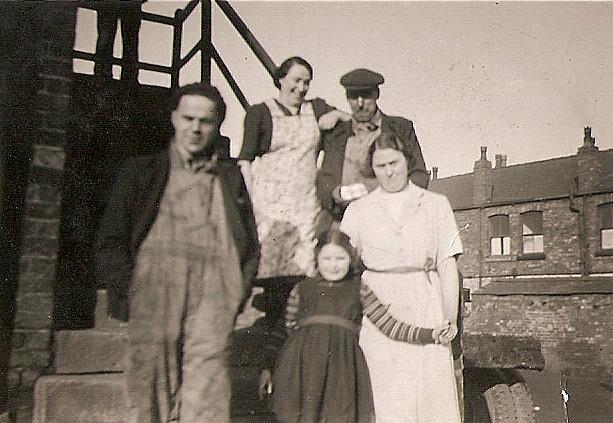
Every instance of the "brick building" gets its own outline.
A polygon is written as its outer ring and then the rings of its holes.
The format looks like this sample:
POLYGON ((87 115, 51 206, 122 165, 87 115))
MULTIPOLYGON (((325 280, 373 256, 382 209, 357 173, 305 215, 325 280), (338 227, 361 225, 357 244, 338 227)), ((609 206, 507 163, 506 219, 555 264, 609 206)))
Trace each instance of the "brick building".
MULTIPOLYGON (((496 154, 494 167, 487 157, 487 148, 483 147, 472 173, 438 179, 438 168, 433 168, 430 189, 448 195, 460 229, 465 251, 459 262, 465 286, 471 288, 472 300, 465 327, 468 332, 533 336, 540 340, 548 368, 555 367, 563 383, 570 381, 579 386, 585 379, 608 396, 613 388, 613 240, 613 150, 599 151, 590 129, 586 128, 583 143, 575 155, 548 160, 508 166, 506 156, 496 154)), ((609 405, 603 405, 605 413, 613 413, 609 405)))

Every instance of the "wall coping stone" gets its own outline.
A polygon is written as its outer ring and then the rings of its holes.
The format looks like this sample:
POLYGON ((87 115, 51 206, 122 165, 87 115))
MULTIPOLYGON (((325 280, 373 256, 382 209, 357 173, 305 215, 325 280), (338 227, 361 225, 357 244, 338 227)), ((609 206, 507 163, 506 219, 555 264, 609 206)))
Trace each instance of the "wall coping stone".
POLYGON ((609 294, 613 293, 613 277, 578 277, 574 278, 536 278, 494 279, 489 283, 470 293, 475 296, 482 295, 502 296, 515 295, 567 295, 584 294, 588 295, 593 294, 609 294))

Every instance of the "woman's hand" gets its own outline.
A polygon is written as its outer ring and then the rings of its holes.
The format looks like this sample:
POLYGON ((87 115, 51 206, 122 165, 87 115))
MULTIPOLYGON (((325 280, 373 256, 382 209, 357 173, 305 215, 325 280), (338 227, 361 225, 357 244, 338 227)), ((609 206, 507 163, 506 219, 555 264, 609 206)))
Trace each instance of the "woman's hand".
POLYGON ((262 399, 267 395, 272 394, 272 374, 270 369, 263 369, 260 374, 258 384, 258 394, 260 399, 262 399))
POLYGON ((335 127, 339 120, 342 121, 347 121, 351 120, 351 115, 342 111, 338 110, 333 110, 323 115, 319 118, 318 123, 320 130, 329 130, 335 127))
POLYGON ((456 324, 449 321, 446 321, 441 324, 434 327, 432 337, 435 342, 443 345, 447 345, 456 337, 458 333, 458 329, 456 324))

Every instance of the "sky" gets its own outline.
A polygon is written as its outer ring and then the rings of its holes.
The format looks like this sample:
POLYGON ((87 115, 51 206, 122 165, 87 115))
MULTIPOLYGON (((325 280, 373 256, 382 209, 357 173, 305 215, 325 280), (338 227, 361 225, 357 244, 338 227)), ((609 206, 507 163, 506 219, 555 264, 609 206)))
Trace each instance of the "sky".
MULTIPOLYGON (((613 149, 613 2, 512 2, 316 1, 235 1, 230 3, 277 64, 296 54, 313 64, 314 76, 308 96, 324 98, 331 105, 349 111, 344 91, 339 83, 340 76, 353 69, 363 67, 379 72, 385 77, 378 104, 383 112, 412 120, 428 167, 439 166, 439 178, 471 172, 483 146, 488 146, 488 158, 494 163, 494 154, 506 154, 510 165, 575 154, 583 139, 583 127, 589 126, 600 150, 613 149)), ((267 73, 213 1, 213 42, 251 104, 277 96, 277 91, 267 73)), ((141 31, 140 57, 143 61, 170 65, 172 32, 159 24, 144 22, 141 31)), ((240 150, 244 111, 213 63, 212 83, 219 87, 228 105, 228 116, 221 130, 232 139, 234 155, 240 150)), ((79 10, 75 49, 93 52, 95 44, 95 11, 79 10)), ((199 38, 199 13, 195 13, 184 28, 184 56, 199 38)), ((186 1, 148 0, 143 10, 170 15, 186 1)), ((198 81, 199 77, 199 55, 182 70, 181 84, 198 81)), ((169 85, 169 78, 141 71, 141 83, 169 85)), ((75 71, 91 73, 93 66, 77 60, 74 65, 75 71)), ((120 56, 120 41, 116 39, 116 56, 120 56)))

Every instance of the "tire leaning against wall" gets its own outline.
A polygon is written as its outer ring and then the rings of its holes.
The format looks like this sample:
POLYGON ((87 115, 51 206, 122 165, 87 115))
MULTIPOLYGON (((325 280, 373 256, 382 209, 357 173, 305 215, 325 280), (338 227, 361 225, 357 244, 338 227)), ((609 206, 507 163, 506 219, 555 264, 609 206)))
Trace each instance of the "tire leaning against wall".
POLYGON ((527 385, 514 370, 486 369, 473 368, 465 370, 466 395, 466 406, 465 423, 536 423, 534 413, 534 406, 527 385))

